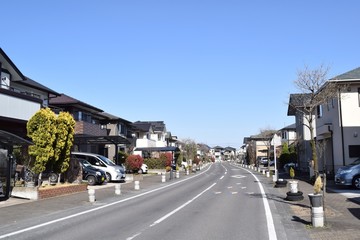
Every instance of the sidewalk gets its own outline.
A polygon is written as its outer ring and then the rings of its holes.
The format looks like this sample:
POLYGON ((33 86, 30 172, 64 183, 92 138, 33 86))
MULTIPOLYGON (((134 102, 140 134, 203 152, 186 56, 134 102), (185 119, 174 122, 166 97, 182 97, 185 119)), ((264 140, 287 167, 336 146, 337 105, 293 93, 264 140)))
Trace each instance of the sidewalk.
MULTIPOLYGON (((263 175, 270 188, 273 187, 273 189, 269 189, 269 191, 273 192, 277 189, 276 192, 282 196, 282 203, 288 206, 291 214, 293 215, 284 217, 285 221, 293 222, 294 224, 289 223, 289 226, 296 227, 292 230, 296 231, 301 230, 306 231, 311 239, 327 240, 331 239, 332 240, 360 239, 360 197, 357 197, 360 191, 354 197, 349 198, 339 193, 336 193, 339 189, 345 192, 353 192, 353 189, 349 188, 343 188, 335 185, 333 181, 327 181, 325 197, 325 212, 324 217, 325 223, 325 227, 317 228, 312 227, 311 220, 311 209, 308 194, 313 193, 313 185, 309 184, 305 179, 295 179, 299 181, 298 189, 303 192, 304 199, 300 201, 289 201, 285 200, 286 194, 289 190, 289 186, 282 188, 274 188, 274 184, 272 180, 263 175)), ((287 180, 291 180, 288 174, 280 172, 279 177, 287 180)))

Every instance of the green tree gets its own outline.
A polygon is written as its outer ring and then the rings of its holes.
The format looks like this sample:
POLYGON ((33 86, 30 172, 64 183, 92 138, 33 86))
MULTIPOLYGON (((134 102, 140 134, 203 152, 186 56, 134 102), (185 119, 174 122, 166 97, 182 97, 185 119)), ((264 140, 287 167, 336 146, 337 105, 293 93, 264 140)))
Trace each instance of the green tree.
POLYGON ((29 146, 29 155, 35 158, 35 160, 32 169, 35 173, 40 173, 44 171, 48 168, 57 173, 63 173, 69 168, 70 152, 73 142, 75 122, 73 118, 69 113, 61 112, 58 116, 48 108, 45 108, 38 111, 27 123, 27 134, 33 141, 34 145, 29 146))
POLYGON ((33 141, 34 145, 29 146, 29 156, 35 157, 35 161, 33 165, 32 170, 36 173, 40 173, 44 171, 48 162, 54 155, 54 151, 53 144, 56 138, 56 124, 55 126, 56 119, 55 115, 49 108, 40 109, 27 123, 27 134, 33 141))
POLYGON ((54 158, 53 156, 54 164, 54 171, 58 173, 64 173, 68 169, 70 160, 71 146, 72 148, 74 137, 74 133, 75 121, 70 113, 66 112, 61 112, 56 119, 56 131, 55 135, 56 137, 54 143, 54 158))

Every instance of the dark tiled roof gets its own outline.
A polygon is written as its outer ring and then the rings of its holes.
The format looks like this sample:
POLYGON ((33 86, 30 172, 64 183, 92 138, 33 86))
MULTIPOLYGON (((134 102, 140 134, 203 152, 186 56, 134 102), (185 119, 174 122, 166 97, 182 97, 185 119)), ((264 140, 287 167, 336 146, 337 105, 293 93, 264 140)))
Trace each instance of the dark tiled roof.
POLYGON ((292 124, 287 126, 281 129, 282 130, 295 130, 296 128, 296 124, 294 123, 292 124))
POLYGON ((136 121, 138 122, 134 122, 133 125, 135 128, 135 130, 138 130, 146 132, 150 131, 151 124, 148 122, 144 122, 136 121))
POLYGON ((128 124, 131 124, 131 122, 125 119, 118 117, 106 112, 102 112, 98 114, 101 115, 105 117, 110 120, 118 122, 124 122, 128 124))
POLYGON ((104 111, 100 109, 83 102, 71 97, 64 94, 61 94, 61 95, 54 98, 50 98, 49 103, 52 105, 60 107, 64 107, 64 106, 68 107, 72 106, 77 107, 81 109, 83 108, 86 109, 91 112, 96 113, 102 112, 104 111))
POLYGON ((360 79, 360 67, 357 68, 342 74, 330 79, 331 80, 351 80, 360 79))
POLYGON ((287 115, 290 116, 294 116, 296 112, 296 108, 305 106, 308 101, 309 103, 311 95, 310 93, 304 93, 302 94, 290 94, 290 97, 288 107, 288 111, 287 115))
POLYGON ((19 81, 18 84, 26 85, 26 86, 30 87, 47 92, 54 95, 59 96, 60 96, 60 93, 57 92, 37 82, 27 77, 26 76, 24 81, 19 81))
POLYGON ((150 128, 151 125, 153 129, 153 130, 159 132, 164 132, 165 130, 165 125, 163 121, 138 121, 133 123, 136 126, 142 126, 143 129, 147 128, 147 132, 150 128))

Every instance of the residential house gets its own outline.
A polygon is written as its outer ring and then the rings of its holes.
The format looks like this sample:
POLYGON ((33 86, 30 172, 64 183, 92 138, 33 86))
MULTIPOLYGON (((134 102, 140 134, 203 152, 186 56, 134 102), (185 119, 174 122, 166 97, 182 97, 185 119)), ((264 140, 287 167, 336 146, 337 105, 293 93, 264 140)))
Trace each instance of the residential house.
POLYGON ((281 135, 281 144, 287 143, 286 144, 289 146, 293 144, 296 144, 297 137, 296 132, 296 123, 289 125, 279 130, 279 131, 281 135))
POLYGON ((222 161, 224 160, 224 156, 223 154, 224 148, 220 146, 216 146, 212 148, 211 147, 210 152, 214 158, 216 162, 222 161))
POLYGON ((247 154, 248 152, 247 158, 249 164, 255 164, 257 159, 261 157, 269 157, 270 151, 270 139, 269 138, 257 135, 252 135, 252 136, 244 138, 244 144, 246 144, 247 154))
POLYGON ((120 136, 125 139, 129 140, 129 143, 113 144, 106 144, 104 148, 108 150, 107 151, 108 158, 116 160, 117 158, 116 156, 119 151, 127 153, 132 151, 135 147, 135 139, 134 135, 132 131, 133 125, 132 127, 132 122, 105 112, 98 113, 106 118, 100 120, 101 127, 106 129, 109 136, 120 136))
POLYGON ((236 156, 236 149, 232 147, 225 147, 224 150, 224 156, 225 160, 235 160, 236 156))
POLYGON ((331 83, 339 84, 338 97, 329 99, 326 103, 318 107, 316 122, 316 139, 318 148, 319 170, 325 170, 328 174, 333 175, 339 167, 346 165, 352 162, 360 156, 360 72, 360 68, 355 69, 330 79, 324 84, 323 88, 324 88, 331 83))
MULTIPOLYGON (((124 137, 120 135, 110 135, 112 129, 107 129, 108 124, 112 123, 114 119, 103 113, 103 110, 64 94, 61 94, 60 96, 50 99, 50 104, 58 109, 55 111, 65 111, 71 113, 76 122, 75 128, 74 143, 73 150, 76 151, 97 153, 109 157, 107 145, 113 145, 116 152, 119 145, 131 143, 124 137)), ((118 156, 115 153, 115 158, 118 156)))
POLYGON ((171 133, 167 132, 165 123, 162 121, 137 121, 133 123, 133 129, 136 139, 136 148, 134 149, 134 153, 144 157, 144 158, 151 157, 155 157, 155 158, 160 156, 160 152, 170 152, 179 151, 179 148, 176 146, 171 146, 171 144, 174 144, 175 140, 171 137, 171 133))
MULTIPOLYGON (((306 107, 306 105, 310 100, 310 94, 290 94, 287 116, 295 116, 295 128, 297 140, 297 144, 298 164, 299 169, 303 172, 310 172, 311 168, 309 168, 312 157, 312 152, 310 144, 311 136, 309 128, 309 124, 306 119, 307 115, 304 115, 306 111, 302 111, 302 108, 306 107)), ((316 131, 315 118, 312 122, 314 131, 314 136, 316 136, 316 131)))
POLYGON ((19 160, 8 156, 13 155, 14 146, 23 146, 22 151, 26 152, 27 146, 31 143, 27 136, 27 130, 26 126, 29 119, 42 108, 48 107, 49 98, 58 95, 58 93, 23 75, 21 72, 1 48, 0 49, 0 134, 0 200, 7 200, 10 195, 10 190, 15 182, 12 165, 17 164, 25 164, 19 160), (3 193, 3 187, 5 187, 5 191, 3 193))
POLYGON ((26 125, 28 120, 39 110, 44 107, 48 107, 49 99, 58 95, 58 93, 51 89, 42 85, 39 83, 23 75, 16 66, 0 47, 0 65, 1 73, 0 96, 0 129, 14 134, 23 138, 27 138, 27 134, 26 125))

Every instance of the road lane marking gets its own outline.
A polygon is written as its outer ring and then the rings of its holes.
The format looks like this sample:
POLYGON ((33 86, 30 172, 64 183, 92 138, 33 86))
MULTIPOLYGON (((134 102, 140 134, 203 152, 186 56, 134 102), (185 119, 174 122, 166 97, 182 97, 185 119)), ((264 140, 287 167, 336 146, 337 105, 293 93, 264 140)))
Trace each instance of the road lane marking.
POLYGON ((262 185, 258 178, 250 171, 246 169, 243 169, 248 172, 254 177, 257 182, 258 186, 259 186, 262 197, 263 203, 265 209, 265 213, 267 224, 268 230, 269 240, 277 240, 277 237, 273 220, 272 214, 270 208, 269 203, 267 199, 266 194, 262 185))
POLYGON ((200 176, 210 170, 210 169, 212 165, 207 169, 205 171, 193 176, 161 187, 130 197, 114 202, 104 205, 88 210, 71 215, 43 223, 26 228, 16 231, 1 235, 0 234, 0 239, 8 238, 19 234, 38 229, 39 228, 60 222, 77 217, 83 215, 93 212, 121 203, 140 197, 156 192, 181 183, 192 179, 196 177, 200 176))
POLYGON ((219 180, 221 180, 225 177, 223 176, 219 178, 221 179, 219 180))
POLYGON ((198 198, 213 187, 214 185, 215 187, 216 183, 213 183, 213 184, 204 190, 193 198, 177 208, 170 212, 154 222, 154 223, 149 226, 152 227, 160 223, 168 218, 188 205, 198 198))
POLYGON ((239 179, 244 178, 247 176, 239 175, 233 175, 230 177, 234 178, 238 178, 239 179))

